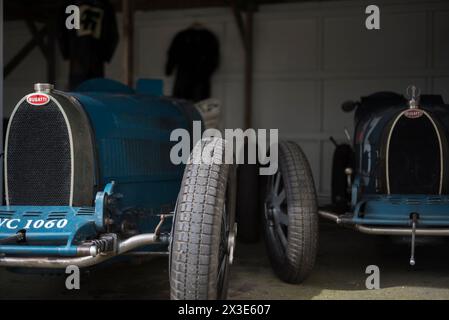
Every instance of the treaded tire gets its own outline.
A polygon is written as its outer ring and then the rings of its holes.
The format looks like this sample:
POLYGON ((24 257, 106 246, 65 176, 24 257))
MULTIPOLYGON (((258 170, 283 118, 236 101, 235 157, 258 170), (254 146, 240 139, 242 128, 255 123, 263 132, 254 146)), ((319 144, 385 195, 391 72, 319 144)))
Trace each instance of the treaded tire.
POLYGON ((265 203, 264 208, 264 233, 269 259, 276 274, 284 281, 290 283, 300 283, 308 277, 314 266, 316 258, 318 243, 318 213, 316 193, 312 173, 306 157, 300 147, 292 142, 279 142, 279 168, 277 173, 267 179, 265 203), (278 185, 275 183, 279 179, 278 185), (283 224, 278 221, 283 221, 283 224))
POLYGON ((170 277, 171 299, 178 300, 196 300, 225 299, 227 295, 229 269, 230 263, 222 265, 222 245, 225 239, 229 244, 230 231, 234 230, 235 216, 235 165, 217 164, 216 160, 224 161, 224 140, 216 138, 202 139, 202 146, 198 143, 194 149, 186 167, 181 187, 174 219, 172 242, 170 246, 170 277), (212 164, 207 164, 202 161, 198 165, 191 162, 203 152, 209 152, 214 161, 212 164), (219 266, 223 266, 225 277, 219 279, 219 266))

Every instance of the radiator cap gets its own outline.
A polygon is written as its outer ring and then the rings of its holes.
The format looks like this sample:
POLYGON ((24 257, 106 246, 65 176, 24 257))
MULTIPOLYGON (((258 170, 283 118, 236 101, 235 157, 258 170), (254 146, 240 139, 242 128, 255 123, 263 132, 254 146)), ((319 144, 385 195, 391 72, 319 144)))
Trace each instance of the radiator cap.
POLYGON ((34 90, 37 92, 50 92, 54 89, 54 85, 46 83, 36 83, 34 86, 34 90))

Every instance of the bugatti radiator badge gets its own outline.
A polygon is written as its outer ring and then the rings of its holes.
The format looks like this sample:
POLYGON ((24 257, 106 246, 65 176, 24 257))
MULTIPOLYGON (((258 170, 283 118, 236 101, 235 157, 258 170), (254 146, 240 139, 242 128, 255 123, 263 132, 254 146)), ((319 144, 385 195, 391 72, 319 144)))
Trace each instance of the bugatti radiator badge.
POLYGON ((26 99, 29 104, 36 106, 41 106, 45 105, 49 103, 50 99, 48 95, 43 93, 33 93, 35 94, 28 95, 26 99))
POLYGON ((410 109, 405 111, 404 114, 404 116, 410 119, 414 119, 419 118, 425 113, 421 110, 416 108, 412 109, 410 109))

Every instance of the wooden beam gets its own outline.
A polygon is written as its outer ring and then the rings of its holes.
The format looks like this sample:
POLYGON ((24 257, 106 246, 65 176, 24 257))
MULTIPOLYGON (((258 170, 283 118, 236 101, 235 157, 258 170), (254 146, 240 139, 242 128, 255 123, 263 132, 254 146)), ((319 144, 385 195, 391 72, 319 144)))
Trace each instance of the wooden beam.
POLYGON ((33 20, 27 17, 27 19, 25 19, 25 22, 27 26, 33 37, 36 37, 37 43, 37 44, 41 50, 44 56, 47 58, 48 53, 48 49, 44 41, 44 38, 39 38, 38 33, 39 35, 39 31, 35 24, 33 20))
POLYGON ((133 57, 134 59, 134 11, 133 0, 122 0, 123 20, 123 32, 124 54, 123 69, 124 79, 124 83, 131 87, 133 86, 134 78, 133 57))
POLYGON ((38 44, 45 36, 47 32, 47 27, 43 27, 33 39, 32 39, 17 53, 5 67, 4 70, 4 78, 7 78, 10 73, 25 59, 28 55, 38 44))

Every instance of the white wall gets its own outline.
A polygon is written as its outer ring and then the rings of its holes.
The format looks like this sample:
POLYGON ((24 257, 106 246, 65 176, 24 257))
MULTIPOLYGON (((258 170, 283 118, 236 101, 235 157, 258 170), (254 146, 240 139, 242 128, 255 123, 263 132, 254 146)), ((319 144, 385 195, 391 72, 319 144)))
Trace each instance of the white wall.
MULTIPOLYGON (((330 174, 333 146, 328 140, 330 134, 343 141, 343 127, 352 128, 352 115, 341 113, 340 106, 343 101, 381 90, 391 90, 403 92, 410 83, 418 85, 423 92, 443 94, 449 104, 449 3, 442 1, 423 1, 381 0, 375 2, 381 7, 381 31, 369 31, 365 30, 365 8, 370 2, 352 1, 324 2, 262 6, 255 18, 255 56, 254 125, 260 128, 279 128, 282 138, 294 140, 301 144, 307 153, 313 169, 319 195, 327 197, 330 191, 330 174)), ((213 95, 223 101, 225 109, 224 120, 228 128, 243 126, 243 50, 232 15, 228 8, 178 11, 139 12, 136 16, 136 52, 135 63, 136 77, 164 78, 166 82, 166 92, 171 93, 172 79, 166 79, 163 73, 167 49, 174 34, 198 20, 215 32, 221 42, 222 64, 213 81, 213 95)), ((11 110, 13 103, 32 88, 33 82, 45 80, 45 67, 43 57, 36 49, 31 56, 6 83, 6 110, 11 110)), ((5 43, 5 61, 30 37, 23 23, 14 22, 7 25, 8 33, 5 43)), ((121 79, 121 47, 106 72, 111 78, 121 79)), ((58 87, 65 87, 67 64, 57 61, 58 87)))

